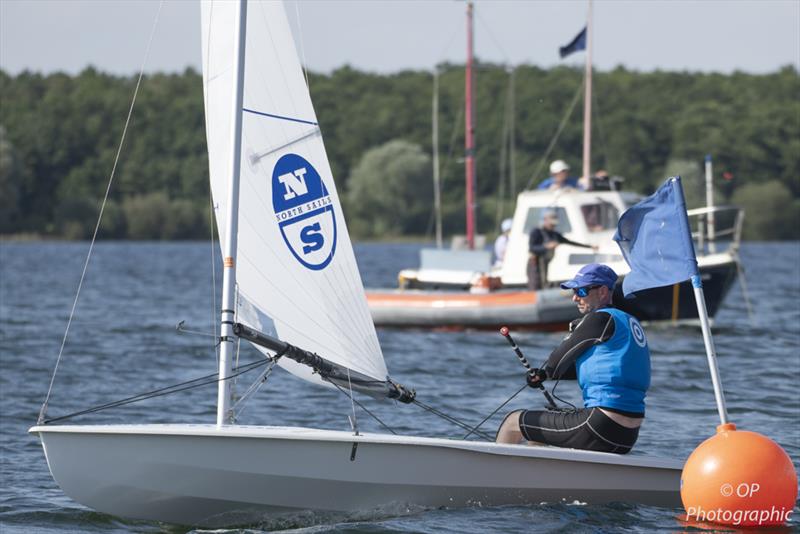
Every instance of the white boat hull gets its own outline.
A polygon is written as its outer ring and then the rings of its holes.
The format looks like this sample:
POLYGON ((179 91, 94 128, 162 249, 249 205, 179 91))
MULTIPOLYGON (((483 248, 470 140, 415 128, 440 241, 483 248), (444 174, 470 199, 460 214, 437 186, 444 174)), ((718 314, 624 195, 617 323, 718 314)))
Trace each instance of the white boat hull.
POLYGON ((52 476, 69 497, 96 510, 118 516, 204 526, 226 526, 262 520, 271 515, 305 511, 326 512, 370 511, 397 504, 430 507, 451 507, 573 501, 596 503, 619 501, 678 507, 681 462, 637 456, 624 456, 566 449, 373 434, 355 436, 348 432, 276 427, 218 427, 210 425, 121 425, 117 426, 37 426, 29 431, 40 436, 52 476))

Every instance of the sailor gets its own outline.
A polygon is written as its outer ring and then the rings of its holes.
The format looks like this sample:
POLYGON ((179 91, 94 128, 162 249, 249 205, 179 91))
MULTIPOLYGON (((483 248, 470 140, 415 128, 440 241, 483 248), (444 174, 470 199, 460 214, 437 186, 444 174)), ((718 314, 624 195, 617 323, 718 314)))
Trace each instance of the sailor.
POLYGON ((526 377, 530 387, 539 388, 545 380, 577 379, 582 391, 584 408, 567 410, 521 410, 509 413, 499 428, 496 439, 498 443, 519 443, 524 439, 530 443, 623 454, 629 452, 636 441, 645 413, 645 396, 650 383, 650 354, 644 331, 636 318, 612 306, 612 292, 618 277, 612 269, 605 265, 593 263, 583 267, 572 280, 562 283, 561 288, 573 290, 573 300, 583 317, 570 324, 570 332, 552 352, 542 368, 531 370, 526 377))
POLYGON ((599 248, 595 245, 589 245, 571 241, 555 230, 558 223, 558 216, 555 210, 548 209, 543 212, 541 218, 541 226, 532 230, 529 235, 529 258, 527 266, 528 289, 532 291, 545 287, 547 279, 547 268, 554 255, 556 247, 560 244, 567 244, 579 247, 592 248, 595 252, 599 248))
POLYGON ((510 232, 512 225, 512 219, 508 218, 501 221, 501 232, 496 239, 494 245, 494 256, 495 258, 493 267, 500 268, 503 263, 506 251, 510 232))
POLYGON ((542 190, 554 190, 566 188, 579 188, 579 183, 578 178, 569 176, 570 167, 564 160, 556 160, 551 163, 549 168, 550 176, 539 184, 537 189, 542 190))

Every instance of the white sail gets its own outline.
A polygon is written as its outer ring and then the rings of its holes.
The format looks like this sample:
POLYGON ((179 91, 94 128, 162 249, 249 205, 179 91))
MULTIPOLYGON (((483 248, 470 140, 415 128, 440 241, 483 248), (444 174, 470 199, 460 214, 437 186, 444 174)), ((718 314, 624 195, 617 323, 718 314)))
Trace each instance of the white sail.
MULTIPOLYGON (((319 355, 332 362, 382 381, 388 374, 369 310, 324 145, 282 2, 248 2, 247 13, 238 244, 236 272, 238 289, 237 321, 319 355)), ((209 0, 202 3, 203 72, 207 138, 209 153, 211 182, 219 234, 224 240, 227 174, 230 160, 231 96, 233 86, 235 2, 209 0)), ((311 381, 320 382, 309 368, 284 358, 279 361, 288 370, 311 381)))

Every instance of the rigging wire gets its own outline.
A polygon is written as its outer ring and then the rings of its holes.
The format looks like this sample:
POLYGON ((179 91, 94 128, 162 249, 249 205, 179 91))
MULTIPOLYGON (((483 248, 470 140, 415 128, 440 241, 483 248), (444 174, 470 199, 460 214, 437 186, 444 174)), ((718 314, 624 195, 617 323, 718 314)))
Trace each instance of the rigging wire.
MULTIPOLYGON (((507 163, 510 169, 511 161, 510 153, 513 148, 512 116, 514 112, 513 105, 513 90, 514 76, 512 70, 509 77, 509 82, 504 111, 499 168, 498 183, 499 183, 496 200, 495 228, 499 228, 503 217, 506 197, 506 190, 505 192, 507 163)), ((515 193, 510 185, 511 180, 509 171, 509 196, 512 200, 515 193)))
POLYGON ((39 424, 46 424, 104 410, 176 393, 218 383, 218 382, 228 380, 255 369, 270 362, 279 357, 277 355, 272 358, 265 358, 234 369, 234 373, 224 378, 219 379, 219 373, 214 373, 200 377, 191 380, 142 393, 133 396, 92 407, 87 409, 61 416, 40 421, 39 424))
POLYGON ((350 374, 350 369, 346 367, 347 373, 350 401, 351 399, 352 417, 351 425, 355 434, 358 435, 358 430, 356 414, 355 407, 355 402, 353 394, 352 385, 350 374))
POLYGON ((271 358, 270 364, 268 366, 242 395, 236 402, 231 409, 234 413, 234 422, 237 420, 239 415, 243 412, 246 405, 249 400, 268 380, 279 357, 279 356, 271 358), (237 411, 237 407, 241 405, 241 408, 237 411))
POLYGON ((301 18, 299 8, 299 0, 295 0, 295 10, 298 29, 298 33, 300 49, 300 53, 302 62, 302 68, 304 75, 306 83, 306 87, 310 90, 308 71, 306 61, 304 46, 304 42, 302 29, 301 18))
MULTIPOLYGON (((427 411, 444 419, 468 431, 473 430, 469 425, 432 407, 428 406, 417 399, 414 399, 413 403, 427 411)), ((483 432, 478 430, 474 430, 474 433, 490 441, 494 441, 494 438, 483 432)))
MULTIPOLYGON (((217 299, 215 238, 214 240, 216 225, 216 206, 214 202, 212 182, 210 172, 209 174, 208 186, 209 198, 209 219, 210 241, 211 277, 211 294, 212 298, 211 305, 211 322, 213 326, 214 333, 214 337, 217 341, 219 337, 217 329, 217 318, 219 317, 217 303, 222 301, 217 299)), ((217 369, 219 366, 219 350, 220 343, 216 342, 213 347, 217 369)), ((204 73, 210 73, 210 58, 211 54, 207 54, 204 73)), ((206 50, 211 50, 211 31, 209 31, 207 36, 206 45, 206 50)), ((209 19, 213 19, 213 13, 214 5, 212 1, 209 7, 209 19)), ((204 91, 206 83, 204 78, 204 91)))
POLYGON ((567 123, 581 95, 585 83, 585 79, 578 88, 573 99, 556 132, 549 144, 544 154, 540 160, 534 172, 525 187, 526 190, 530 188, 541 172, 563 130, 567 123))
POLYGON ((345 395, 350 397, 351 401, 357 405, 380 424, 384 428, 393 434, 398 434, 394 430, 385 423, 378 417, 361 403, 357 400, 356 400, 352 394, 352 389, 350 394, 337 384, 336 383, 332 383, 339 391, 345 395))
POLYGON ((128 129, 150 51, 155 34, 164 0, 161 0, 156 13, 134 91, 112 168, 90 244, 68 320, 46 396, 41 408, 37 422, 41 423, 44 421, 55 378, 57 373, 81 291, 98 233, 104 211, 109 195, 128 129))
POLYGON ((480 422, 480 423, 471 429, 462 439, 467 439, 471 435, 477 431, 486 421, 492 417, 512 400, 517 396, 524 390, 529 387, 526 383, 517 391, 513 394, 480 422))
POLYGON ((509 56, 500 44, 499 40, 495 37, 491 30, 489 25, 483 18, 481 14, 480 10, 475 10, 474 12, 478 21, 482 28, 494 43, 500 53, 503 57, 503 62, 507 64, 511 63, 509 56))
POLYGON ((602 127, 601 120, 601 113, 599 109, 597 91, 592 91, 592 98, 593 103, 592 110, 592 114, 594 118, 593 123, 597 127, 598 137, 600 143, 603 156, 604 165, 600 168, 607 169, 609 168, 608 159, 608 147, 606 141, 605 133, 602 127))

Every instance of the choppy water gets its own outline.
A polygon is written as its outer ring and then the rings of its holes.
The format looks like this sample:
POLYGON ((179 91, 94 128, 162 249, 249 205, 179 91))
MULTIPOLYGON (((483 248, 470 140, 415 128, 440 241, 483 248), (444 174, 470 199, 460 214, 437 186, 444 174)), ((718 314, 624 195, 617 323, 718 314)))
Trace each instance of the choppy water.
MULTIPOLYGON (((50 404, 51 417, 216 371, 210 338, 176 334, 175 323, 184 319, 189 327, 211 332, 214 319, 209 245, 196 243, 99 243, 88 274, 50 404)), ((0 392, 2 476, 0 491, 0 530, 4 532, 180 532, 181 528, 157 523, 125 520, 88 510, 65 497, 50 477, 39 442, 25 431, 35 422, 61 341, 88 245, 84 243, 1 243, 0 248, 0 392)), ((714 333, 730 417, 739 428, 760 431, 778 442, 800 465, 800 243, 746 244, 741 252, 755 314, 749 319, 739 285, 735 286, 717 317, 714 333)), ((681 510, 619 504, 596 506, 559 504, 447 510, 391 509, 344 516, 321 516, 309 514, 251 526, 251 531, 294 529, 306 532, 422 532, 551 531, 588 532, 682 530, 681 510)), ((524 383, 523 369, 498 334, 379 330, 379 335, 390 372, 397 380, 415 387, 423 401, 470 422, 478 422, 524 383)), ((693 327, 649 327, 648 334, 653 355, 652 386, 648 396, 648 418, 633 453, 684 457, 713 431, 718 420, 699 328, 693 327)), ((302 385, 284 371, 277 371, 241 416, 243 424, 285 424, 348 430, 349 401, 339 393, 302 385)), ((213 422, 216 394, 213 388, 187 392, 89 416, 75 422, 213 422)), ((367 287, 394 286, 398 269, 417 264, 418 244, 360 244, 355 249, 367 287)), ((459 429, 414 407, 371 404, 381 418, 402 433, 460 437, 459 429)), ((531 360, 539 362, 560 339, 560 334, 528 333, 515 336, 531 360)), ((507 409, 542 405, 539 393, 526 390, 507 409)), ((580 398, 574 384, 562 383, 558 393, 570 401, 580 398)), ((362 430, 379 431, 377 424, 362 414, 358 422, 362 430)), ((499 414, 483 428, 494 431, 501 418, 499 414)), ((790 528, 798 526, 797 507, 790 528)), ((255 357, 250 348, 241 359, 255 357)))

